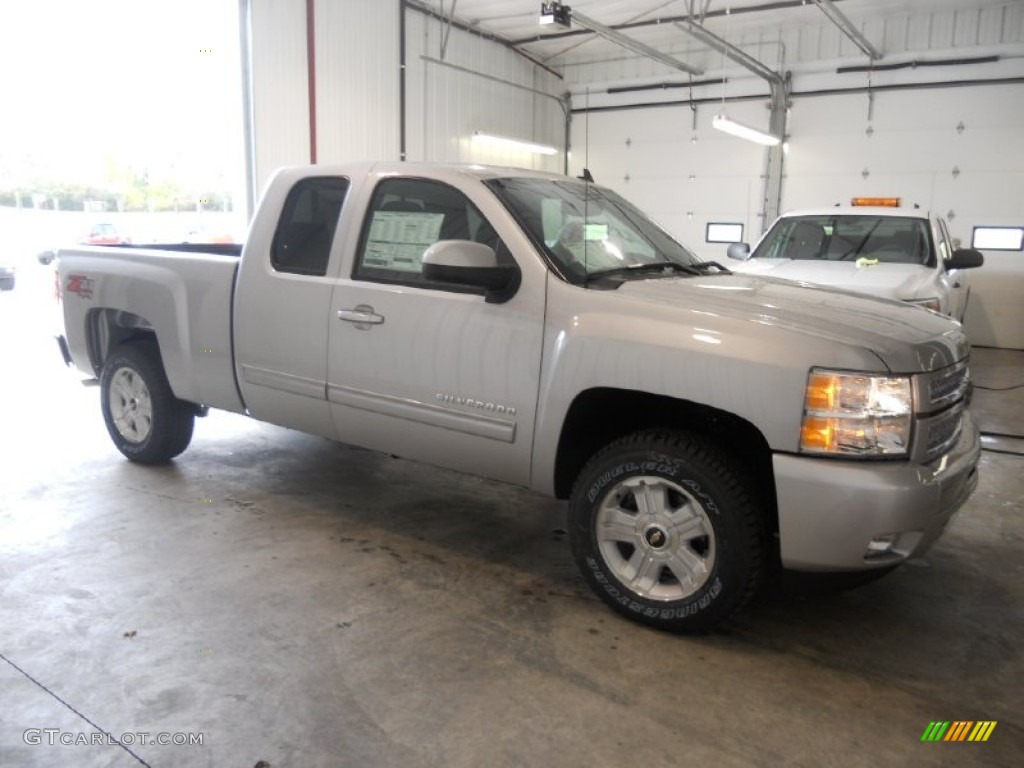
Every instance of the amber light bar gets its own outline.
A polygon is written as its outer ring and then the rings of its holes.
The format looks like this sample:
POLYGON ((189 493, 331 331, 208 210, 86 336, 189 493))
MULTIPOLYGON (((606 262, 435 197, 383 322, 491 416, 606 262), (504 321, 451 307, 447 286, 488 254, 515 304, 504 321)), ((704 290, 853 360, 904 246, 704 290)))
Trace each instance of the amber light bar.
POLYGON ((855 207, 900 207, 901 203, 901 198, 895 197, 855 197, 851 199, 851 205, 855 207))

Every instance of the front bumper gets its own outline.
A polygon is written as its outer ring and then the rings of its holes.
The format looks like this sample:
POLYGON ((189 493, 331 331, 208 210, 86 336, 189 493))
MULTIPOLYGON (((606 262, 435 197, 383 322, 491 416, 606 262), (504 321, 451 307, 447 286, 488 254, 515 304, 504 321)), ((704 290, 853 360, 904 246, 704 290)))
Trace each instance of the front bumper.
POLYGON ((961 437, 948 453, 925 465, 910 462, 846 461, 775 453, 773 461, 778 499, 781 558, 784 567, 796 570, 813 571, 863 570, 891 566, 927 550, 978 485, 977 465, 980 455, 980 434, 969 413, 965 413, 961 437))

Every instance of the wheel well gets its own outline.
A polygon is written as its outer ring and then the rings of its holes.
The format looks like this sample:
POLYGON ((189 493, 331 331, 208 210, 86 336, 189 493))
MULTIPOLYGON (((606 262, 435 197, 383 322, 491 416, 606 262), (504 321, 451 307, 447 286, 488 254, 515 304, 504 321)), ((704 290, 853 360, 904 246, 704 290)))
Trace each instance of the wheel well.
POLYGON ((121 344, 130 340, 150 338, 156 340, 155 332, 148 320, 132 313, 113 309, 95 309, 90 312, 87 318, 88 348, 91 366, 98 377, 104 363, 112 350, 121 344))
POLYGON ((568 498, 575 479, 589 458, 604 446, 622 436, 647 429, 672 429, 698 434, 714 443, 755 481, 755 492, 763 499, 768 499, 771 519, 767 521, 773 531, 777 530, 776 498, 770 449, 764 437, 753 424, 733 414, 698 403, 647 393, 605 388, 598 388, 581 393, 570 407, 560 436, 555 473, 555 493, 558 498, 568 498))

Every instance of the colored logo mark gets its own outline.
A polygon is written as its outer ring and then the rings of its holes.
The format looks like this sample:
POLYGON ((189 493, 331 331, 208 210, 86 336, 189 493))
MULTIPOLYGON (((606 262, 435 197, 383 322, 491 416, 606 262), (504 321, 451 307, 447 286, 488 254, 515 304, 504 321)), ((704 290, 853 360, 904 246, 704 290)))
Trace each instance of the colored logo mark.
POLYGON ((960 742, 968 741, 973 742, 979 742, 988 741, 998 721, 931 721, 921 737, 921 742, 935 742, 939 741, 960 742))

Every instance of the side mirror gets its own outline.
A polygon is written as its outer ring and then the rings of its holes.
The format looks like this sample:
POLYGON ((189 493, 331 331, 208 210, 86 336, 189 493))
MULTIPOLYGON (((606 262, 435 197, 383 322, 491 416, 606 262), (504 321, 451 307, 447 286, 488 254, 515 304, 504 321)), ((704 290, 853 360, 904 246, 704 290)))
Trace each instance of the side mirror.
POLYGON ((490 303, 502 303, 512 297, 518 288, 520 281, 520 271, 516 265, 498 265, 495 251, 487 245, 467 240, 448 240, 435 243, 425 251, 422 261, 422 271, 425 279, 484 289, 486 301, 490 303))
POLYGON ((39 263, 45 266, 53 262, 56 257, 54 250, 45 250, 37 253, 37 259, 39 263))
POLYGON ((727 248, 727 256, 731 259, 743 261, 749 259, 750 255, 750 246, 746 243, 730 243, 727 248))
POLYGON ((982 253, 975 249, 955 249, 946 264, 947 269, 965 269, 979 267, 983 265, 984 261, 984 257, 982 253))

